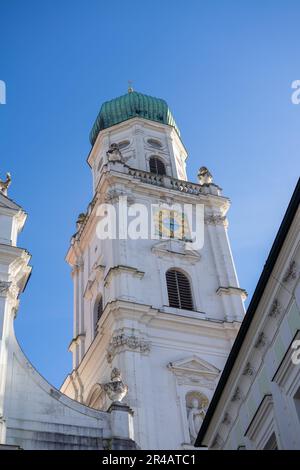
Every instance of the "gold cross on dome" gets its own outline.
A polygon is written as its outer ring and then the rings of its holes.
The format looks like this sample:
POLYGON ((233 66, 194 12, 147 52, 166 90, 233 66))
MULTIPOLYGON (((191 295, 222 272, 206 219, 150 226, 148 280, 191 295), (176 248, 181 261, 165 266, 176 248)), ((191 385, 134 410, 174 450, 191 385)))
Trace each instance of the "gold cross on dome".
POLYGON ((134 91, 133 89, 133 85, 132 87, 133 83, 131 80, 128 80, 128 93, 132 93, 134 91))

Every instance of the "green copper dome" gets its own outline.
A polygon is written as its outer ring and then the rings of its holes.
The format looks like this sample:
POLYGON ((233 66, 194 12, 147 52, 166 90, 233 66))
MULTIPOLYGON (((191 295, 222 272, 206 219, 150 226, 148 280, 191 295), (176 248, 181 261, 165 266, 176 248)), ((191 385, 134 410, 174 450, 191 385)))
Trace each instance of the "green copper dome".
POLYGON ((106 102, 102 106, 90 134, 90 141, 93 146, 100 131, 127 120, 135 117, 139 117, 172 126, 175 128, 180 137, 180 133, 175 121, 167 104, 163 99, 153 97, 129 90, 127 94, 106 102))

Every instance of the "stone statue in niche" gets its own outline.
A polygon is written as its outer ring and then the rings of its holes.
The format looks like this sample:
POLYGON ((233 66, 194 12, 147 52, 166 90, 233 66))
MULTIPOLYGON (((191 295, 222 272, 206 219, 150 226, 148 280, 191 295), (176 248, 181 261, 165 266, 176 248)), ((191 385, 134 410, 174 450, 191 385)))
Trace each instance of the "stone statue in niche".
POLYGON ((206 411, 208 403, 208 398, 198 392, 194 392, 187 395, 186 399, 187 411, 188 424, 191 444, 194 445, 196 439, 204 418, 206 411))
POLYGON ((108 161, 113 162, 120 162, 124 163, 124 160, 119 148, 118 144, 114 143, 113 142, 110 146, 109 150, 107 152, 108 161))

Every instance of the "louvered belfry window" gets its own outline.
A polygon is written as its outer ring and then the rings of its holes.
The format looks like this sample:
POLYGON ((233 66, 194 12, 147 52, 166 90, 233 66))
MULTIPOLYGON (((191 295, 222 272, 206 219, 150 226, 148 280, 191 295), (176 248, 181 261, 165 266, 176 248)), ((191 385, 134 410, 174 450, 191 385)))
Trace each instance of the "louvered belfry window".
POLYGON ((193 310, 193 304, 191 288, 190 283, 187 277, 180 271, 173 269, 167 271, 166 276, 167 286, 169 301, 169 306, 171 307, 189 310, 193 310))
POLYGON ((151 157, 149 161, 150 172, 159 175, 166 175, 165 165, 164 164, 159 158, 155 157, 151 157))
POLYGON ((101 296, 98 301, 96 305, 95 306, 94 326, 95 336, 98 332, 98 322, 103 312, 103 301, 102 296, 101 296))

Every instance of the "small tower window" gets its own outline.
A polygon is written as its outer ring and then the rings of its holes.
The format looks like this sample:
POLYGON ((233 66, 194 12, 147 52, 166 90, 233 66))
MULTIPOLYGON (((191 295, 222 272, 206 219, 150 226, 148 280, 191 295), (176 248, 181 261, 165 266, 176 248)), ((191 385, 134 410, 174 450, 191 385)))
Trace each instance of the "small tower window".
POLYGON ((191 288, 189 280, 185 274, 178 270, 174 269, 167 270, 166 277, 167 286, 169 301, 169 306, 171 307, 189 310, 193 310, 193 302, 191 288))
POLYGON ((149 162, 150 172, 159 175, 166 175, 166 171, 164 163, 159 158, 155 157, 151 157, 149 162))
POLYGON ((148 139, 149 146, 150 145, 158 149, 162 147, 161 141, 160 143, 158 140, 154 139, 148 139))
POLYGON ((123 149, 127 148, 130 144, 130 141, 126 140, 120 142, 119 141, 118 146, 120 150, 123 149))
POLYGON ((98 322, 103 312, 103 300, 102 295, 98 300, 95 305, 94 316, 94 336, 96 336, 98 332, 98 322))

